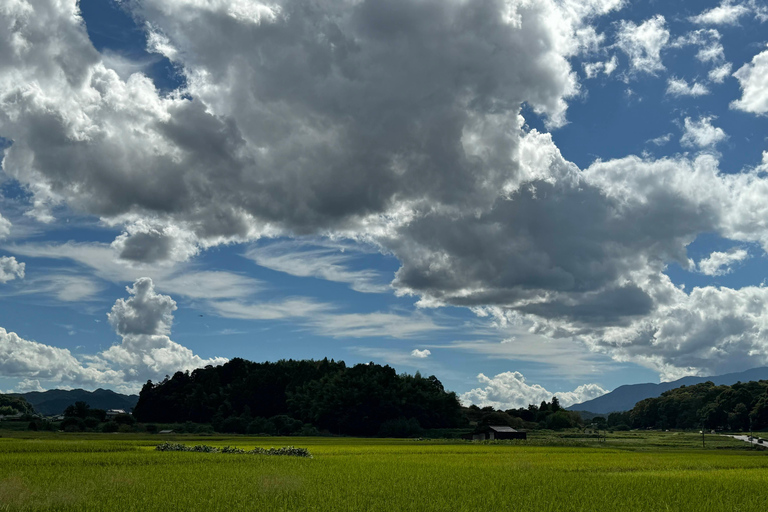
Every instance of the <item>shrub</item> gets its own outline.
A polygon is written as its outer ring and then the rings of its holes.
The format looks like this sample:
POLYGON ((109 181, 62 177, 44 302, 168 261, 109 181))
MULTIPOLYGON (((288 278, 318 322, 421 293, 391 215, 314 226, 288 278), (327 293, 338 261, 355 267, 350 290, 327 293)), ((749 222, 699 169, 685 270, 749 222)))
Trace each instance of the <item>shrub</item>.
POLYGON ((272 448, 266 449, 257 447, 252 450, 248 451, 239 448, 226 446, 226 447, 219 449, 215 447, 206 445, 196 445, 191 447, 178 443, 164 442, 154 448, 159 451, 176 451, 189 452, 212 453, 241 454, 284 456, 291 456, 313 458, 308 450, 304 448, 298 448, 290 446, 278 448, 272 448))

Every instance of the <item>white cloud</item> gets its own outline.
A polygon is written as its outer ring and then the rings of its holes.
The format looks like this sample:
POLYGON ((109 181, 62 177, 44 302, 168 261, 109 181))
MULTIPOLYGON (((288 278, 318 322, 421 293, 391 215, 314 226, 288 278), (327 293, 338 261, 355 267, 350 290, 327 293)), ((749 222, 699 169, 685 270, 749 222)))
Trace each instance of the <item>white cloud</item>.
POLYGON ((668 79, 668 86, 666 92, 666 94, 673 96, 691 96, 695 97, 709 94, 710 92, 707 87, 697 82, 690 84, 685 80, 672 77, 668 79))
POLYGON ((143 382, 149 379, 157 380, 175 372, 224 363, 228 360, 219 357, 204 359, 196 355, 189 349, 169 339, 170 329, 176 304, 170 297, 157 294, 149 278, 139 280, 127 290, 131 296, 127 299, 118 299, 107 317, 123 341, 99 353, 77 358, 68 350, 21 338, 15 333, 0 328, 0 374, 9 377, 22 377, 30 385, 35 382, 46 381, 57 387, 70 384, 92 388, 107 385, 126 391, 137 391, 143 382))
POLYGON ((518 372, 505 372, 490 378, 481 373, 477 377, 482 387, 474 389, 461 395, 460 399, 465 405, 473 404, 483 407, 490 406, 501 410, 526 407, 530 404, 538 404, 543 401, 550 401, 553 396, 557 396, 561 406, 565 407, 601 396, 608 392, 597 384, 587 384, 579 386, 575 390, 566 392, 551 392, 537 384, 528 384, 522 374, 518 372))
POLYGON ((14 292, 20 295, 44 294, 56 297, 57 300, 64 302, 79 302, 95 300, 104 287, 101 283, 91 277, 70 273, 48 272, 27 280, 25 287, 14 292))
MULTIPOLYGON (((211 270, 198 270, 195 265, 187 264, 165 265, 154 265, 137 262, 129 262, 118 257, 114 248, 104 244, 71 242, 63 244, 48 243, 44 244, 29 243, 5 246, 7 250, 16 254, 34 258, 63 259, 70 259, 88 268, 88 275, 92 274, 105 281, 119 284, 134 281, 143 276, 151 277, 155 287, 161 291, 190 298, 214 300, 246 298, 263 289, 263 283, 250 277, 230 272, 211 270)), ((101 288, 91 277, 83 275, 70 275, 68 279, 78 279, 79 284, 78 288, 84 291, 89 289, 95 294, 101 288)), ((55 279, 50 274, 40 278, 40 281, 62 281, 64 277, 55 279)), ((61 289, 42 285, 42 291, 57 291, 61 289)))
POLYGON ((0 240, 2 240, 10 235, 12 225, 10 221, 5 218, 0 213, 0 240))
POLYGON ((437 324, 429 317, 423 314, 405 315, 381 312, 365 313, 339 313, 333 305, 320 303, 306 298, 290 298, 280 301, 265 302, 248 304, 232 301, 222 301, 210 303, 218 315, 228 318, 257 320, 293 320, 318 334, 338 338, 363 338, 374 337, 413 338, 427 333, 447 329, 437 324))
POLYGON ((353 290, 365 293, 382 293, 390 290, 388 283, 392 278, 387 279, 382 273, 368 269, 354 270, 350 267, 361 254, 352 246, 348 245, 322 244, 317 245, 310 242, 288 241, 283 241, 255 247, 248 250, 244 255, 261 266, 300 277, 314 277, 335 282, 348 283, 353 290))
POLYGON ((714 63, 725 61, 724 49, 721 43, 721 35, 719 31, 715 29, 699 29, 687 33, 674 39, 670 45, 671 47, 680 48, 690 45, 699 46, 696 58, 703 63, 716 62, 714 63))
POLYGON ((727 77, 731 75, 732 65, 731 63, 726 63, 722 65, 717 67, 716 67, 709 71, 708 76, 709 80, 716 83, 722 83, 727 77))
POLYGON ((415 358, 421 358, 421 359, 429 357, 431 355, 431 351, 427 349, 422 350, 416 349, 415 349, 411 352, 411 356, 415 358))
POLYGON ((17 261, 15 257, 0 257, 0 284, 16 279, 16 278, 23 279, 25 275, 25 263, 17 261))
POLYGON ((669 41, 670 34, 666 27, 666 20, 662 15, 657 15, 638 25, 631 21, 621 20, 617 37, 617 46, 626 53, 630 60, 630 66, 633 71, 654 74, 665 69, 661 61, 661 52, 669 41))
POLYGON ((705 11, 698 15, 689 18, 690 21, 697 24, 720 25, 734 25, 738 24, 739 19, 750 12, 750 8, 745 5, 733 2, 733 0, 724 0, 719 6, 705 11))
POLYGON ((670 141, 672 137, 672 133, 667 133, 667 134, 657 137, 648 141, 648 142, 658 146, 662 146, 665 145, 670 142, 670 141))
POLYGON ((120 376, 117 372, 103 371, 97 368, 83 365, 67 350, 20 338, 16 333, 9 332, 0 326, 0 373, 7 377, 19 377, 40 380, 71 382, 81 384, 92 384, 115 380, 120 376))
POLYGON ((688 117, 684 118, 684 133, 680 141, 681 145, 686 146, 704 148, 713 147, 728 137, 722 129, 711 124, 713 117, 701 117, 697 122, 688 117))
POLYGON ((737 248, 726 252, 712 252, 710 256, 699 261, 698 266, 698 270, 703 274, 711 276, 716 276, 728 274, 732 271, 732 264, 741 262, 749 258, 749 253, 746 249, 737 248))
POLYGON ((614 54, 608 61, 588 63, 583 64, 584 71, 587 78, 595 78, 599 73, 603 73, 604 75, 609 76, 615 71, 618 66, 618 59, 614 54))
POLYGON ((742 92, 742 97, 738 100, 732 102, 730 107, 740 110, 757 114, 764 114, 768 113, 768 50, 760 53, 753 58, 751 62, 746 64, 737 70, 733 75, 739 81, 742 92))
POLYGON ((131 296, 127 299, 118 299, 107 316, 110 323, 123 341, 119 344, 113 346, 99 354, 100 358, 119 366, 129 380, 140 381, 159 376, 206 366, 224 364, 228 359, 220 358, 202 359, 187 348, 173 341, 168 337, 173 319, 173 313, 177 308, 175 301, 171 297, 155 292, 152 280, 148 278, 141 278, 135 282, 133 286, 126 289, 131 296))
POLYGON ((21 393, 34 392, 45 391, 45 390, 37 379, 21 379, 17 385, 14 392, 17 393, 21 393))

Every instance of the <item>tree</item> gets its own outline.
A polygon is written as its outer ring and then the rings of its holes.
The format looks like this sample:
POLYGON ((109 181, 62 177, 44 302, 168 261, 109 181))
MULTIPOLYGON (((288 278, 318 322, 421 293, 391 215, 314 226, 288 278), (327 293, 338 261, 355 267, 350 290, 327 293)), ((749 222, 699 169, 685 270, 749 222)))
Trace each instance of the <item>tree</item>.
POLYGON ((73 404, 67 407, 64 412, 64 417, 74 417, 84 419, 89 415, 90 407, 86 402, 82 401, 78 401, 73 404))

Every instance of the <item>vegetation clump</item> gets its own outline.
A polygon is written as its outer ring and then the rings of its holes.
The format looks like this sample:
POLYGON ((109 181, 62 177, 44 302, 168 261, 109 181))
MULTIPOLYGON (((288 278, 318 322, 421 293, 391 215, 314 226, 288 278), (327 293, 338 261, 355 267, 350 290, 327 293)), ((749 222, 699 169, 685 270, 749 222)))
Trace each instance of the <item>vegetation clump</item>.
POLYGON ((252 450, 247 451, 241 448, 226 446, 222 448, 218 448, 207 445, 201 445, 189 446, 178 443, 165 442, 155 447, 156 451, 177 451, 188 452, 211 453, 241 454, 262 455, 289 456, 313 458, 311 454, 307 449, 290 446, 278 448, 270 448, 268 449, 256 447, 252 450))

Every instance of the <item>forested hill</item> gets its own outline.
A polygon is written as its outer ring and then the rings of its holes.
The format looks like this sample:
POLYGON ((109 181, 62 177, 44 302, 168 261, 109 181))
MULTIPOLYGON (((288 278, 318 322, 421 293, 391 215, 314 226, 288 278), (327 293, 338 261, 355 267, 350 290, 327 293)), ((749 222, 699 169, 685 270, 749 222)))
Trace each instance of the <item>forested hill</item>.
POLYGON ((607 414, 611 412, 628 411, 634 407, 636 403, 643 399, 659 397, 663 392, 684 386, 689 386, 710 381, 717 385, 732 385, 738 382, 747 382, 768 379, 768 367, 759 367, 736 373, 705 377, 688 376, 671 382, 634 384, 620 386, 611 392, 591 400, 572 405, 566 409, 576 411, 589 411, 590 413, 607 414))
POLYGON ((9 395, 23 398, 32 405, 37 412, 44 415, 51 415, 62 414, 67 407, 79 401, 84 402, 93 408, 102 409, 122 409, 129 411, 134 407, 138 398, 136 395, 123 395, 110 390, 100 389, 93 391, 87 391, 82 389, 66 390, 55 389, 41 392, 32 392, 9 395))
POLYGON ((698 428, 715 429, 725 429, 733 431, 754 429, 759 430, 768 428, 768 381, 762 380, 730 385, 715 385, 712 381, 690 386, 685 386, 665 392, 659 397, 642 400, 627 414, 633 428, 684 429, 698 428))
POLYGON ((183 422, 212 423, 217 431, 228 432, 259 433, 277 429, 278 433, 301 428, 305 431, 316 429, 337 434, 362 435, 394 435, 425 428, 449 428, 459 426, 462 420, 460 404, 454 392, 447 392, 437 378, 397 374, 393 368, 372 363, 347 367, 344 362, 303 360, 284 360, 273 363, 256 363, 237 358, 221 366, 211 366, 188 373, 177 372, 173 377, 157 384, 147 381, 140 394, 133 416, 143 422, 183 422))

